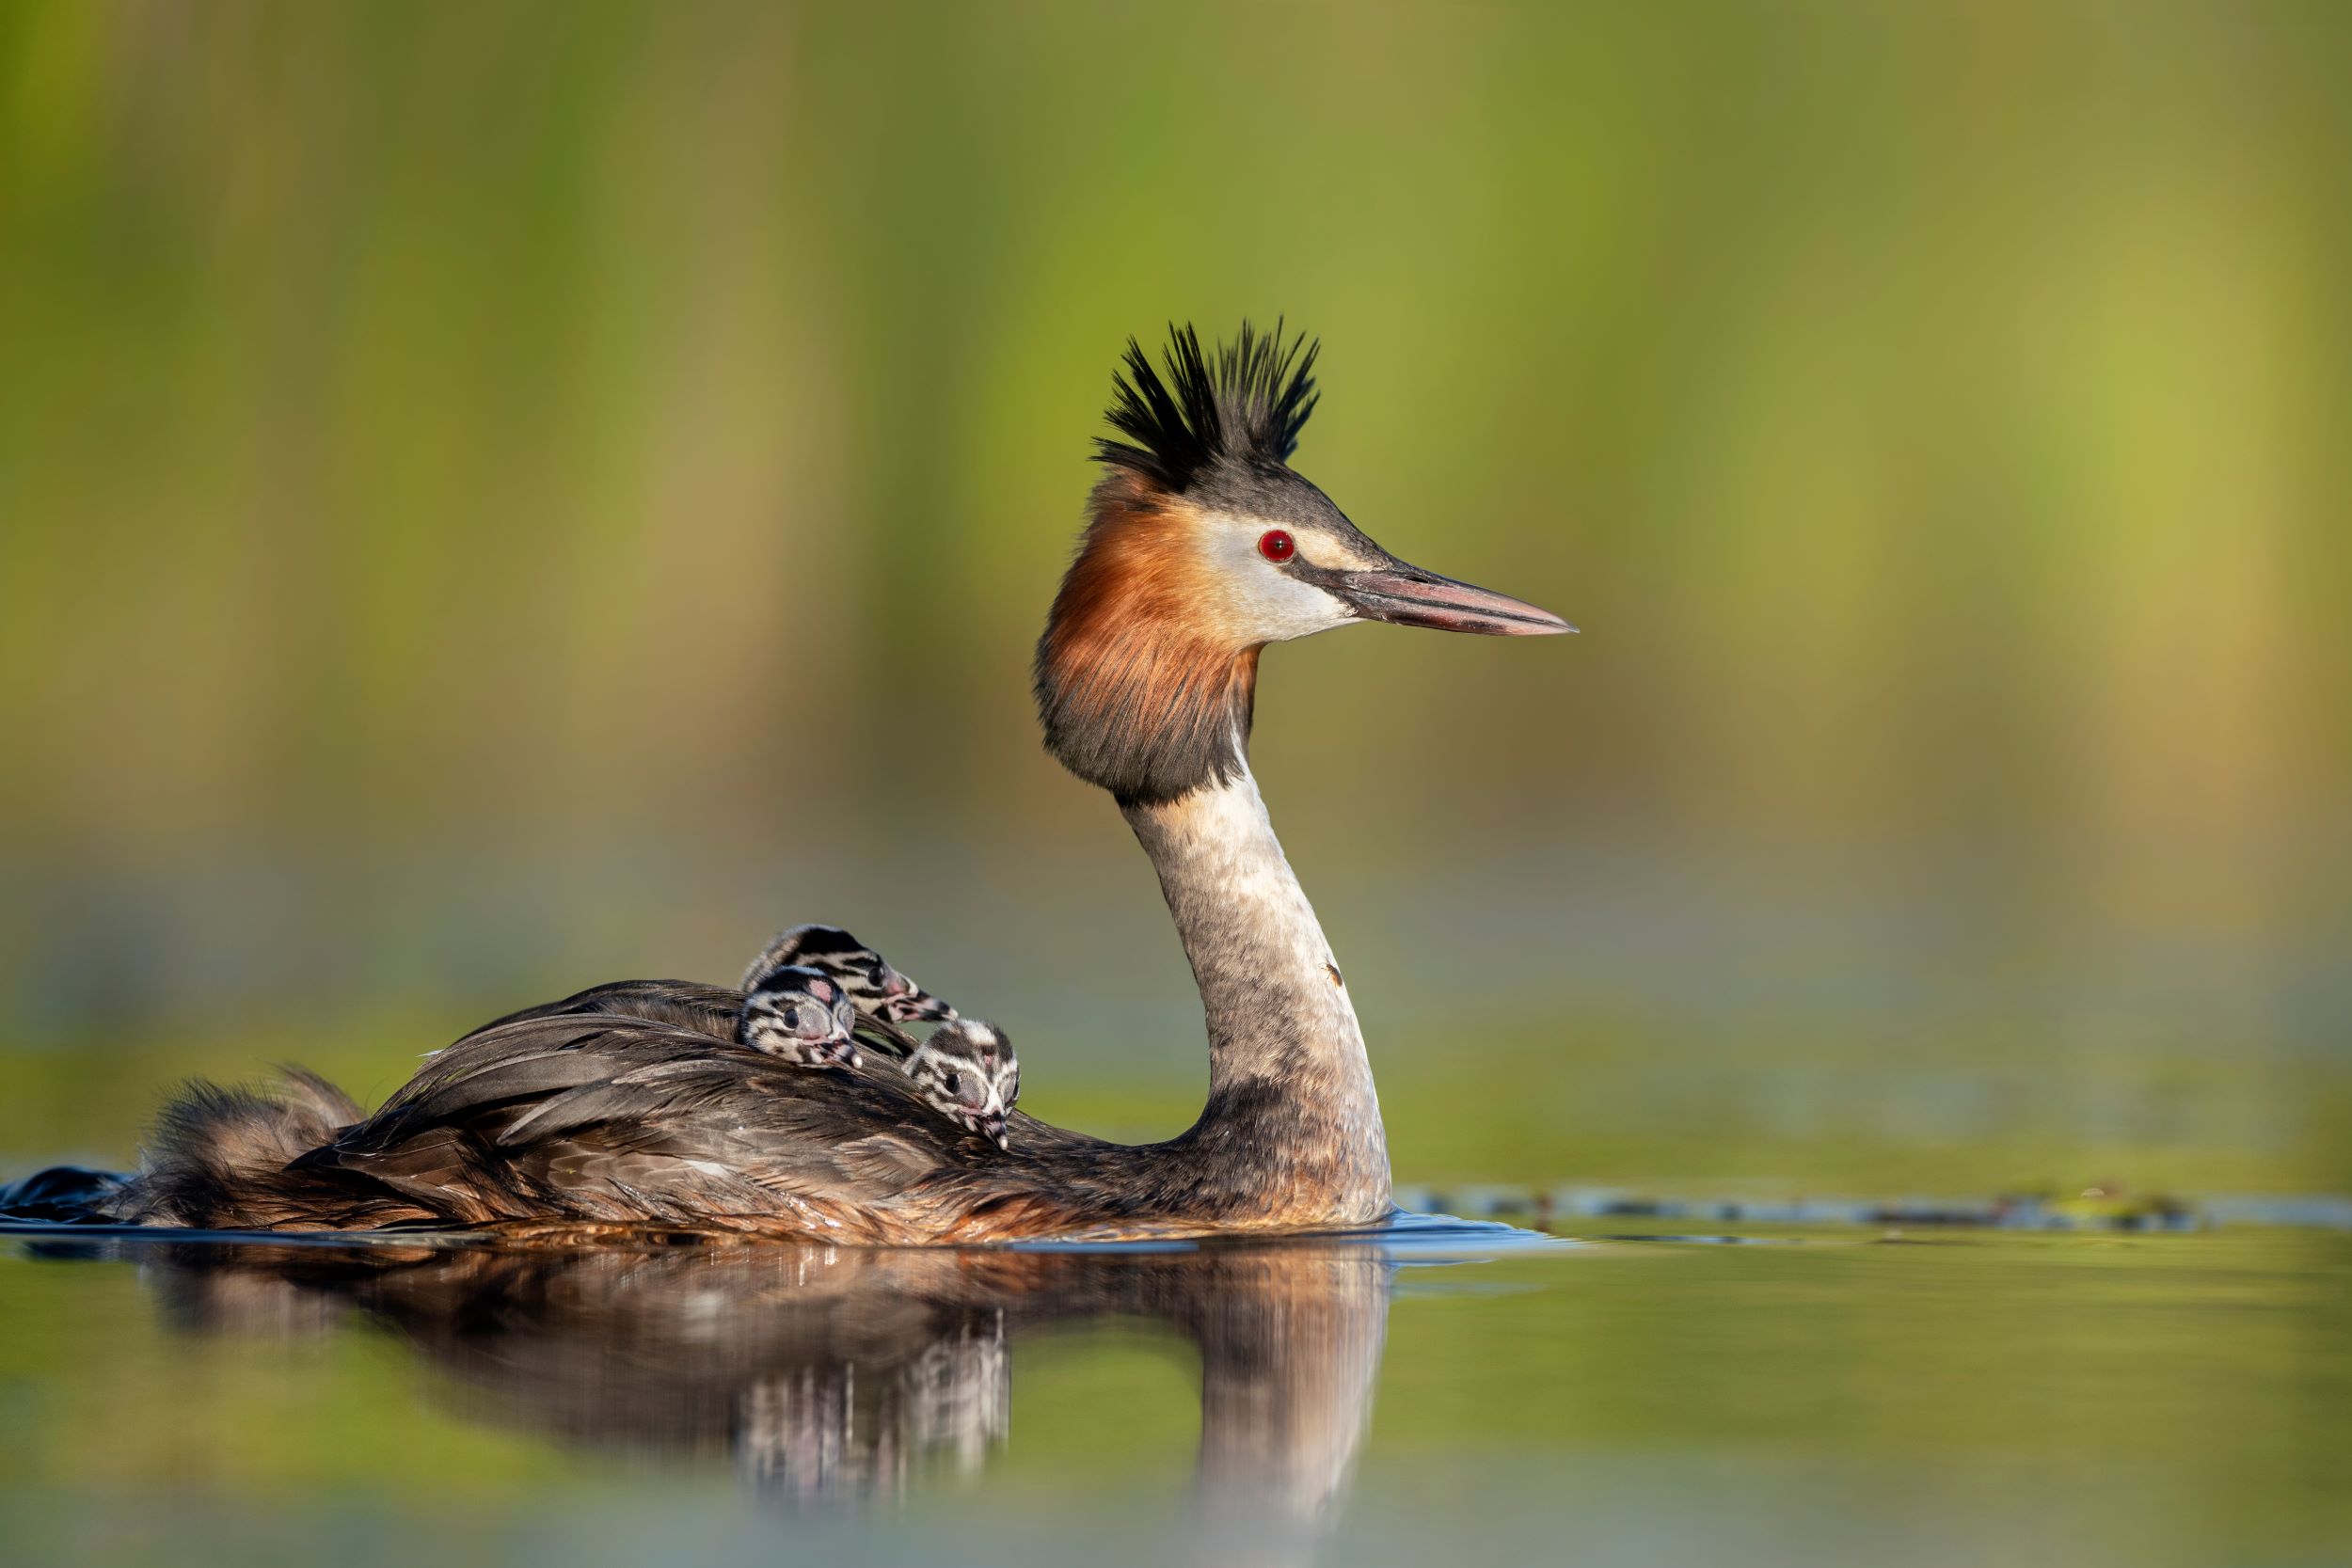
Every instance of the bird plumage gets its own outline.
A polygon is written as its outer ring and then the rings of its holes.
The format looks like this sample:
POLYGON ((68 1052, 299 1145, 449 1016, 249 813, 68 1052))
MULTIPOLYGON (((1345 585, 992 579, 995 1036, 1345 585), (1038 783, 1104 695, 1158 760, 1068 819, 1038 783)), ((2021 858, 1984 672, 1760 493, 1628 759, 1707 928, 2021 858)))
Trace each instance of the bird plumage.
POLYGON ((766 971, 747 992, 735 1037, 740 1043, 802 1067, 816 1069, 858 1065, 860 1058, 853 1039, 859 1018, 857 1007, 838 983, 818 969, 802 964, 766 971))
POLYGON ((789 967, 816 968, 844 989, 863 1018, 898 1023, 951 1020, 956 1009, 914 983, 878 952, 840 927, 806 923, 779 933, 749 965, 740 983, 744 992, 757 992, 776 972, 789 967))
POLYGON ((743 992, 686 982, 628 980, 506 1016, 437 1053, 373 1117, 307 1075, 260 1093, 194 1086, 166 1113, 144 1168, 99 1211, 164 1224, 303 1228, 401 1225, 492 1226, 512 1234, 656 1224, 833 1241, 965 1242, 1038 1235, 1157 1235, 1364 1224, 1390 1209, 1385 1139, 1360 1030, 1325 937, 1274 835, 1246 758, 1260 649, 1361 619, 1496 635, 1541 635, 1573 628, 1534 607, 1422 571, 1384 552, 1286 462, 1315 403, 1312 348, 1245 328, 1212 360, 1188 326, 1173 334, 1164 380, 1131 343, 1086 531, 1039 644, 1035 686, 1048 749, 1074 773, 1112 792, 1154 867, 1201 993, 1210 1038, 1210 1095, 1193 1128, 1156 1145, 1120 1146, 1011 1114, 1007 1150, 933 1113, 895 1057, 819 1072, 737 1045, 743 992))
POLYGON ((956 1124, 982 1133, 1002 1148, 1009 1146, 1004 1127, 1019 1097, 1020 1069, 1009 1037, 997 1026, 977 1019, 958 1019, 943 1025, 914 1050, 900 1066, 932 1110, 956 1124))
POLYGON ((1232 342, 1205 354, 1194 327, 1170 325, 1170 341, 1164 353, 1165 379, 1136 339, 1129 340, 1105 418, 1125 439, 1098 438, 1096 455, 1106 465, 1137 472, 1161 490, 1179 495, 1216 464, 1277 466, 1287 462, 1318 400, 1312 372, 1321 346, 1296 335, 1285 347, 1279 320, 1271 333, 1263 335, 1245 321, 1232 342))

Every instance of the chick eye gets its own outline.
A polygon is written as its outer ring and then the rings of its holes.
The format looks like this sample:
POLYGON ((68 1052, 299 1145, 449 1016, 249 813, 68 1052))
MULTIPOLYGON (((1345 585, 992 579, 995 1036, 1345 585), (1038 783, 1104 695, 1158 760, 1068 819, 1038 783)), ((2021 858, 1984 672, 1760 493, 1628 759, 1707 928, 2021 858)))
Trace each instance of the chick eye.
POLYGON ((962 1085, 961 1073, 951 1070, 946 1074, 944 1082, 946 1090, 950 1095, 961 1096, 962 1085))
POLYGON ((1279 563, 1292 559, 1295 552, 1295 542, 1288 531, 1271 530, 1262 535, 1258 545, 1261 553, 1268 560, 1279 563))

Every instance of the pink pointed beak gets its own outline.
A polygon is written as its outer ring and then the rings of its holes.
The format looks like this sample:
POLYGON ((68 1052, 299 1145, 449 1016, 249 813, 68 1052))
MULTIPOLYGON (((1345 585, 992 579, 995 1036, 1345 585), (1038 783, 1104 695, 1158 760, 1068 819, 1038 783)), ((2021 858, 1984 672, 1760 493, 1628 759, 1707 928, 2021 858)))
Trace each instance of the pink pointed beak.
POLYGON ((1339 573, 1331 587, 1365 619, 1455 632, 1500 636, 1543 636, 1575 632, 1578 628, 1561 618, 1534 605, 1396 562, 1391 568, 1339 573))

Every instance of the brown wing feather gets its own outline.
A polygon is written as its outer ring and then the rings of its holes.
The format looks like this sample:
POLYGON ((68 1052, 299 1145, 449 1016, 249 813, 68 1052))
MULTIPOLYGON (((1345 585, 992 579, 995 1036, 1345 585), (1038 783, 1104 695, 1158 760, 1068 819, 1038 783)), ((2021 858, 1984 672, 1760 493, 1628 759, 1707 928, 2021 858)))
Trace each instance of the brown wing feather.
POLYGON ((371 1117, 319 1081, 298 1078, 272 1097, 194 1089, 171 1117, 147 1170, 126 1186, 119 1214, 159 1223, 308 1228, 431 1223, 489 1227, 524 1240, 649 1226, 846 1242, 983 1241, 1022 1235, 1192 1233, 1223 1221, 1268 1223, 1248 1193, 1234 1189, 1195 1133, 1143 1148, 1114 1145, 1014 1116, 1007 1152, 932 1113, 894 1063, 876 1055, 859 1069, 807 1070, 741 1047, 713 1032, 740 1001, 736 992, 676 982, 625 982, 504 1018, 437 1053, 371 1117))
POLYGON ((445 1049, 379 1112, 297 1163, 378 1183, 462 1223, 561 1216, 605 1220, 740 1222, 765 1216, 837 1231, 840 1214, 870 1207, 969 1157, 969 1137, 925 1107, 896 1068, 883 1065, 863 1071, 813 1071, 681 1028, 633 1016, 562 1009, 513 1016, 445 1049))
POLYGON ((590 1015, 639 1018, 723 1040, 733 1040, 743 997, 739 990, 695 982, 672 979, 640 979, 609 983, 588 989, 565 998, 511 1013, 473 1032, 480 1035, 516 1022, 550 1017, 590 1015))

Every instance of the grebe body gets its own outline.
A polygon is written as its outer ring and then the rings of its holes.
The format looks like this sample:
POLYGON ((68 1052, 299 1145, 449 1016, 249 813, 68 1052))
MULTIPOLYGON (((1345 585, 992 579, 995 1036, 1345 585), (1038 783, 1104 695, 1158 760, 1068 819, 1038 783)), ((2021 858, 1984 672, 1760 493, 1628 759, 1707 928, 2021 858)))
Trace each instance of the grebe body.
MULTIPOLYGON (((1412 567, 1380 548, 1287 462, 1315 401, 1312 350, 1248 328, 1212 357, 1188 327, 1176 332, 1160 371, 1130 342, 1085 530, 1037 649, 1035 689, 1048 750, 1081 780, 1109 791, 1153 866, 1203 1001, 1211 1056, 1208 1102, 1191 1129, 1163 1143, 1119 1146, 1009 1112, 1001 1124, 941 1115, 898 1060, 845 1061, 822 1072, 734 1046, 745 993, 683 982, 627 981, 501 1019, 429 1057, 413 1079, 371 1116, 322 1081, 296 1074, 273 1093, 196 1086, 166 1111, 146 1162, 107 1212, 157 1224, 291 1229, 453 1224, 568 1236, 608 1226, 661 1226, 827 1241, 958 1243, 1044 1235, 1149 1235, 1348 1227, 1378 1221, 1391 1211, 1384 1129, 1361 1032, 1342 972, 1277 840, 1247 757, 1260 654, 1266 645, 1366 620, 1490 635, 1543 635, 1574 629, 1543 610, 1412 567)), ((834 943, 802 927, 762 958, 771 970, 810 961, 834 943)), ((881 1002, 914 1006, 916 988, 890 996, 885 966, 871 973, 881 1002)))

